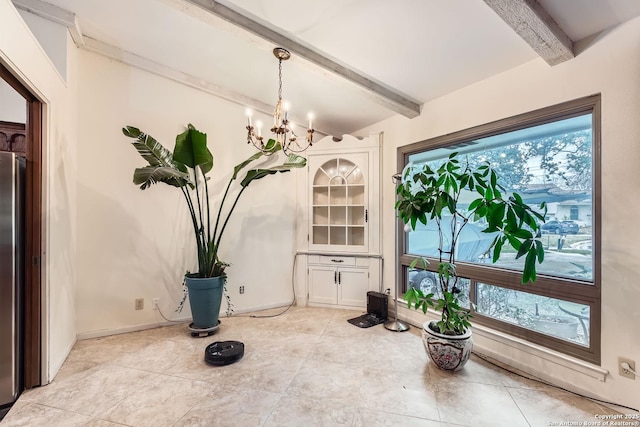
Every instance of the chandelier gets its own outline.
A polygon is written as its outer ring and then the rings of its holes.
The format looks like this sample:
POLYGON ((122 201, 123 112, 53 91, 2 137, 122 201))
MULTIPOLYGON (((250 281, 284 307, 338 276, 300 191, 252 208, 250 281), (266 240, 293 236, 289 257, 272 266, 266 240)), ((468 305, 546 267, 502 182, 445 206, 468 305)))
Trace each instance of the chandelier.
MULTIPOLYGON (((278 94, 278 98, 273 115, 273 126, 270 130, 273 135, 272 139, 281 145, 284 154, 287 155, 304 151, 312 145, 314 132, 313 125, 313 116, 310 112, 307 117, 308 119, 308 128, 306 131, 306 136, 302 142, 294 131, 294 123, 289 121, 288 115, 289 111, 289 106, 287 102, 283 102, 282 97, 282 62, 288 60, 291 56, 290 52, 285 49, 277 46, 273 51, 274 56, 278 59, 279 65, 278 82, 279 80, 278 94)), ((252 123, 252 111, 248 108, 246 112, 248 118, 247 133, 247 143, 251 143, 265 155, 270 155, 274 153, 274 146, 265 142, 262 133, 262 123, 256 120, 255 129, 252 123)))

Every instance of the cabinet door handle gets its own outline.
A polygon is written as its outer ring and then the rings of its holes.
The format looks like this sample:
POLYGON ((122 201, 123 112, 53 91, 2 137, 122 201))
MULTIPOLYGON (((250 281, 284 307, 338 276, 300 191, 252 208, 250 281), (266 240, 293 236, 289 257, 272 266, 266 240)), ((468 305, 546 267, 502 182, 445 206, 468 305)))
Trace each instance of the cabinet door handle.
POLYGON ((338 273, 336 270, 334 273, 334 284, 337 284, 338 283, 338 279, 337 278, 338 273))
POLYGON ((368 223, 368 209, 365 209, 365 223, 368 223))
POLYGON ((337 263, 341 263, 345 261, 342 259, 331 259, 331 261, 337 263))
POLYGON ((341 284, 341 272, 338 272, 338 284, 341 284))

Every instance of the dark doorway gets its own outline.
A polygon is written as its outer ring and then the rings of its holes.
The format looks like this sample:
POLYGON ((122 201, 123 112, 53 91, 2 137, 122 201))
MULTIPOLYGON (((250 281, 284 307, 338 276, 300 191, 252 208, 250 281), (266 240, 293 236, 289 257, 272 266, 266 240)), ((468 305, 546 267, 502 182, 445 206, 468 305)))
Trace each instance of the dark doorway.
POLYGON ((24 388, 30 388, 41 385, 42 328, 41 330, 42 296, 41 280, 42 270, 42 219, 43 215, 42 204, 42 104, 36 97, 4 64, 0 62, 0 77, 19 94, 26 100, 26 114, 24 155, 26 159, 24 218, 25 237, 24 242, 24 316, 23 320, 24 340, 24 350, 22 354, 23 372, 22 384, 24 388))

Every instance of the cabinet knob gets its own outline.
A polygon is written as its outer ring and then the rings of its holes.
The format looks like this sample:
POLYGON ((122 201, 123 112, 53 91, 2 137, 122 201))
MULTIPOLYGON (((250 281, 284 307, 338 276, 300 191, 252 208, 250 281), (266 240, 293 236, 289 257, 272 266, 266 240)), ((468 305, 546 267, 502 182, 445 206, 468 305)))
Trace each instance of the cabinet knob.
POLYGON ((332 262, 341 263, 345 261, 342 259, 331 259, 332 262))

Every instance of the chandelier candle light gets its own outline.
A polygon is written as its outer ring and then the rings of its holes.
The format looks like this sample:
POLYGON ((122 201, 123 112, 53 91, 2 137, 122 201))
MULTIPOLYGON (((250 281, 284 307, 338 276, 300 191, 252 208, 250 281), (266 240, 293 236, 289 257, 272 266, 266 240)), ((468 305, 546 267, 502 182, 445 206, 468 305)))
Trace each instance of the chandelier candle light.
MULTIPOLYGON (((279 60, 279 72, 278 77, 279 81, 278 98, 273 115, 274 122, 273 126, 270 130, 274 135, 273 139, 282 146, 282 150, 285 155, 293 153, 303 152, 312 145, 314 132, 313 125, 313 117, 312 113, 307 114, 308 122, 307 134, 303 144, 300 144, 297 136, 294 130, 294 123, 290 122, 288 117, 289 109, 289 104, 282 101, 282 61, 287 60, 291 57, 290 52, 283 48, 278 47, 273 50, 274 56, 279 60)), ((254 129, 252 122, 252 111, 247 108, 246 113, 248 118, 247 133, 247 143, 251 143, 265 155, 270 155, 274 153, 273 147, 265 144, 262 132, 262 121, 256 121, 254 129)))

